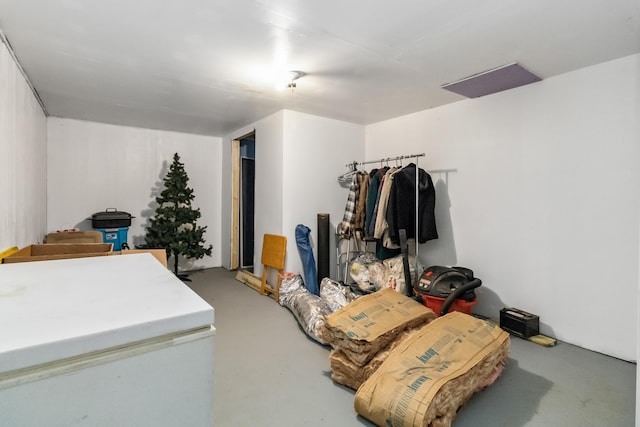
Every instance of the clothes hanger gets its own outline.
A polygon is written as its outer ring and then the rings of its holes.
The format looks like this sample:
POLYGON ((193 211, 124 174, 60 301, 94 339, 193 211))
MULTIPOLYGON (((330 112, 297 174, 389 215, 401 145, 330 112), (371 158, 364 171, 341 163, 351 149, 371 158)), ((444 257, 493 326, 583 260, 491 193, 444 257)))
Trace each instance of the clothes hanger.
POLYGON ((346 184, 351 184, 352 179, 354 175, 358 173, 357 166, 357 162, 353 161, 355 162, 348 164, 349 169, 348 171, 337 177, 338 181, 341 185, 346 184))

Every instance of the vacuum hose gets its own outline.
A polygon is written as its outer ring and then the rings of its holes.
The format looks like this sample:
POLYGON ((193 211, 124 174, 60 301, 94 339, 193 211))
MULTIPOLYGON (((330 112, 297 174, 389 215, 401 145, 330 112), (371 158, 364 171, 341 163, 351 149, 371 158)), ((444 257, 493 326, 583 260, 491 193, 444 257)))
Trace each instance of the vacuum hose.
POLYGON ((482 283, 481 279, 476 278, 458 288, 449 295, 445 300, 443 304, 441 309, 440 316, 444 315, 448 312, 450 307, 454 302, 459 297, 468 291, 479 287, 482 283))

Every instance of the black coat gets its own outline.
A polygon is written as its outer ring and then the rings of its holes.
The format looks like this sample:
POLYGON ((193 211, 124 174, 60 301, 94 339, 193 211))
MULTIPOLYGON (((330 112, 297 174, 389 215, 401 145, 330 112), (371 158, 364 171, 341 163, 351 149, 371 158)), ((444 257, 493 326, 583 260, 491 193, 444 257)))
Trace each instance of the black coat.
MULTIPOLYGON (((416 172, 416 165, 411 163, 394 174, 390 192, 386 216, 389 227, 389 236, 392 242, 399 245, 399 230, 405 228, 407 238, 415 238, 415 204, 416 194, 415 190, 416 172)), ((435 189, 430 175, 422 169, 418 169, 419 190, 418 207, 419 229, 418 242, 421 243, 438 238, 434 213, 435 203, 435 189)))

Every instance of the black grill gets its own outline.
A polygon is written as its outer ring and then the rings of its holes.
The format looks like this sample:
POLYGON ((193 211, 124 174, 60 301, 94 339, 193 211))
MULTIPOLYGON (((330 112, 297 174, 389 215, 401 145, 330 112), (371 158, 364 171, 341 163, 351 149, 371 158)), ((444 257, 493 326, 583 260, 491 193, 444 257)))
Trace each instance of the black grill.
POLYGON ((94 213, 91 218, 93 228, 116 228, 129 227, 131 224, 131 219, 134 218, 130 213, 118 210, 114 208, 109 208, 102 212, 94 213))

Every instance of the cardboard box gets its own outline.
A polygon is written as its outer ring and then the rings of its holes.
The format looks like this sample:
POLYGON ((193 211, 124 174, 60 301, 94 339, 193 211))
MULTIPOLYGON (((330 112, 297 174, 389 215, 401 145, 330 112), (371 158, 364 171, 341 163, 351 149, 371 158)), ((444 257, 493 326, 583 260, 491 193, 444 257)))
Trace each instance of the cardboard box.
POLYGON ((56 232, 47 234, 45 241, 48 244, 71 243, 105 243, 101 232, 94 230, 87 230, 83 231, 76 231, 56 232))
POLYGON ((59 244, 36 244, 27 246, 2 259, 2 263, 12 263, 63 259, 110 255, 114 245, 110 243, 61 243, 59 244))
POLYGON ((112 255, 123 255, 141 253, 150 253, 166 268, 168 267, 166 253, 166 249, 129 249, 131 250, 117 251, 112 252, 112 255))

